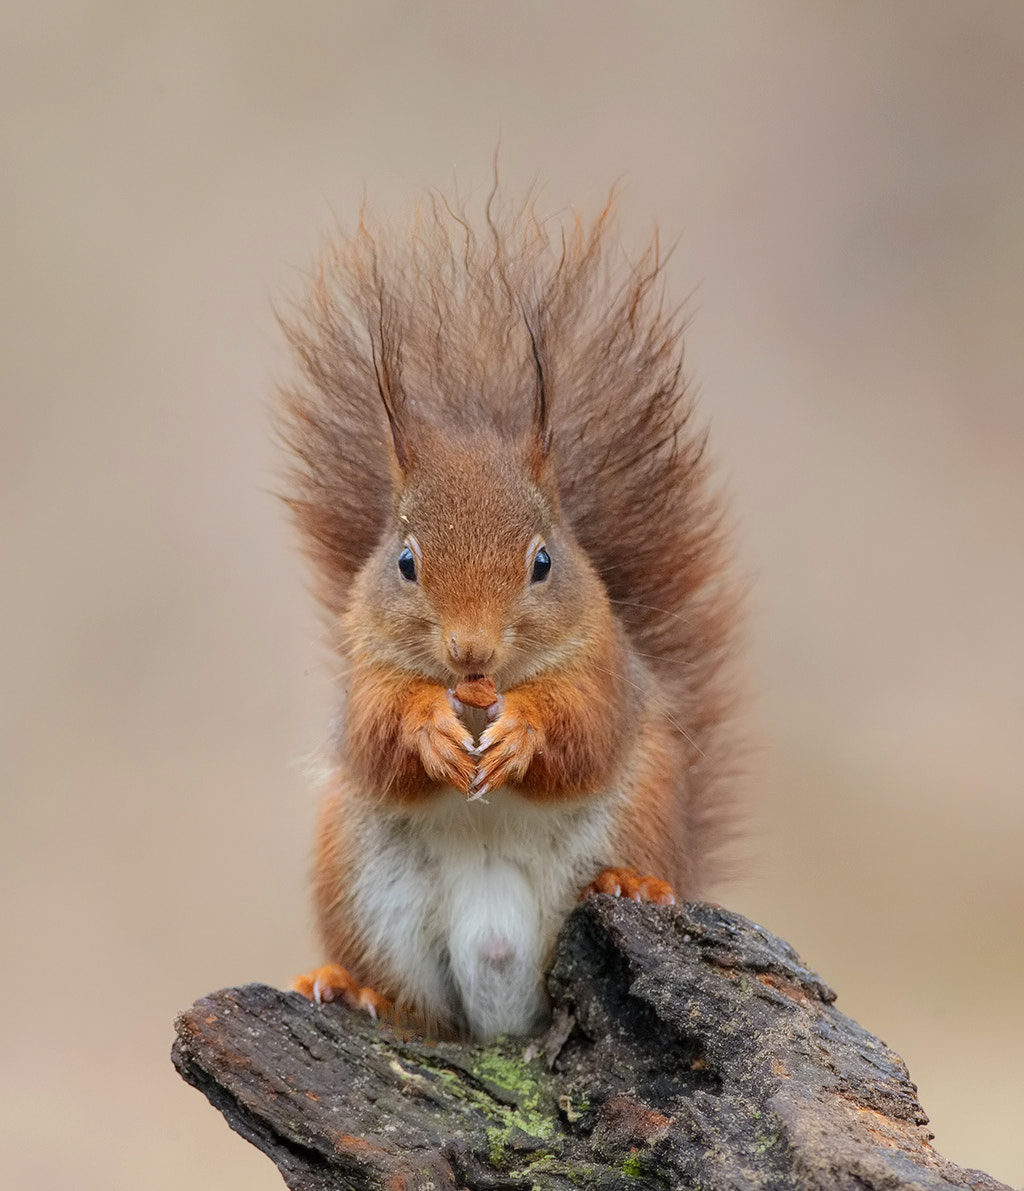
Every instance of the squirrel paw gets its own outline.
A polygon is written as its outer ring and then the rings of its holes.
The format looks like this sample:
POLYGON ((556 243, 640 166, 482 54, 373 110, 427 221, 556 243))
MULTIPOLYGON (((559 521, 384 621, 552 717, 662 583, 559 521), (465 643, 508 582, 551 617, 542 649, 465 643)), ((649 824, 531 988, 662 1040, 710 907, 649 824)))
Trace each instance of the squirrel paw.
POLYGON ((464 794, 468 793, 477 771, 476 761, 471 754, 475 742, 466 727, 458 718, 448 697, 435 701, 409 731, 425 771, 432 779, 454 786, 464 794))
POLYGON ((294 989, 317 1004, 323 1004, 341 1000, 351 1007, 365 1011, 375 1020, 384 1016, 389 1004, 382 996, 370 988, 361 986, 349 974, 345 968, 335 964, 328 964, 296 978, 293 984, 294 989))
POLYGON ((662 905, 675 905, 674 892, 668 883, 651 876, 640 876, 635 869, 610 867, 602 870, 595 879, 582 892, 580 900, 599 893, 628 898, 640 902, 651 902, 662 905))
POLYGON ((500 715, 482 734, 477 752, 479 756, 477 771, 468 792, 471 799, 481 798, 487 791, 522 777, 529 767, 540 746, 537 730, 522 716, 509 707, 511 700, 502 702, 500 715))

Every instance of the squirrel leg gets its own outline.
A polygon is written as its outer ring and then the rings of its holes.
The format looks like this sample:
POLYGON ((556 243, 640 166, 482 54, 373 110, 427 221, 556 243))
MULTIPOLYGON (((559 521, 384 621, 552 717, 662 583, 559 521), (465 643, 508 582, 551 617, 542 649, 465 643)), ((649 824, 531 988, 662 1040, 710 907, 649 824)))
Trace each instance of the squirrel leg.
POLYGON ((391 1003, 372 989, 362 986, 350 976, 346 969, 336 964, 328 964, 296 978, 292 988, 319 1004, 342 1000, 351 1007, 365 1011, 375 1019, 384 1019, 392 1009, 391 1003))
POLYGON ((595 879, 582 891, 580 900, 599 893, 628 898, 640 902, 651 902, 662 905, 675 905, 675 896, 670 884, 652 876, 641 876, 635 869, 627 868, 608 867, 602 870, 595 879))

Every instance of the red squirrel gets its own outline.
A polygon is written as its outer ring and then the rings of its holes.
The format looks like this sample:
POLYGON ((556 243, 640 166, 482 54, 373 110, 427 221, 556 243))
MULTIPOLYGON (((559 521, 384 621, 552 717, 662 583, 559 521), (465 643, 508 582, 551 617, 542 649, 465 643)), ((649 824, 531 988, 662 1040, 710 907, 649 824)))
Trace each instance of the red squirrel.
POLYGON ((441 199, 419 212, 407 235, 360 228, 329 246, 306 300, 284 324, 302 373, 282 395, 282 431, 293 461, 288 500, 300 530, 338 661, 341 710, 329 749, 316 840, 313 892, 327 964, 295 982, 316 1000, 339 999, 443 1036, 483 1039, 537 1030, 546 1018, 543 972, 561 924, 582 894, 601 892, 665 903, 699 892, 730 823, 731 758, 729 658, 737 620, 720 514, 681 370, 681 320, 665 309, 657 241, 631 266, 615 246, 611 213, 554 231, 529 208, 496 216, 489 205, 480 231, 441 199))

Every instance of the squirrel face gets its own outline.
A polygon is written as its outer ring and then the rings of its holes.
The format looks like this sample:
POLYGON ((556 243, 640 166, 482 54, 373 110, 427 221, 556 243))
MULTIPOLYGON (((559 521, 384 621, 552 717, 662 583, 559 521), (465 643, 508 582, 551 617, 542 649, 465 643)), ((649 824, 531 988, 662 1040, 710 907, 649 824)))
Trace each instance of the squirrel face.
POLYGON ((362 641, 389 662, 452 685, 463 678, 492 675, 501 690, 557 663, 559 651, 570 649, 583 621, 604 597, 600 582, 558 514, 557 495, 549 481, 547 465, 534 459, 529 448, 488 433, 453 442, 426 432, 417 436, 417 452, 396 475, 392 525, 357 581, 373 601, 356 601, 364 608, 373 607, 374 641, 362 641))

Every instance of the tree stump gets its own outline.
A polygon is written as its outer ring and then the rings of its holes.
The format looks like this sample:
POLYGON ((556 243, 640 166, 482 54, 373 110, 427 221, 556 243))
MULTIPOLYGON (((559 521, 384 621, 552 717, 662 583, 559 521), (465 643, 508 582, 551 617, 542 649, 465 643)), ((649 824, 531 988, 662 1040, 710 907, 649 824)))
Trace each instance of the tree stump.
POLYGON ((405 1038, 338 1004, 316 1006, 298 995, 255 984, 210 994, 179 1017, 172 1059, 183 1077, 206 1095, 234 1129, 273 1159, 291 1190, 454 1188, 493 1191, 703 1188, 709 1191, 880 1191, 884 1188, 1008 1190, 984 1173, 959 1168, 936 1153, 908 1071, 899 1056, 833 1007, 834 994, 785 943, 738 915, 704 904, 662 908, 598 895, 577 907, 562 932, 549 980, 554 1019, 545 1037, 484 1046, 405 1038))

